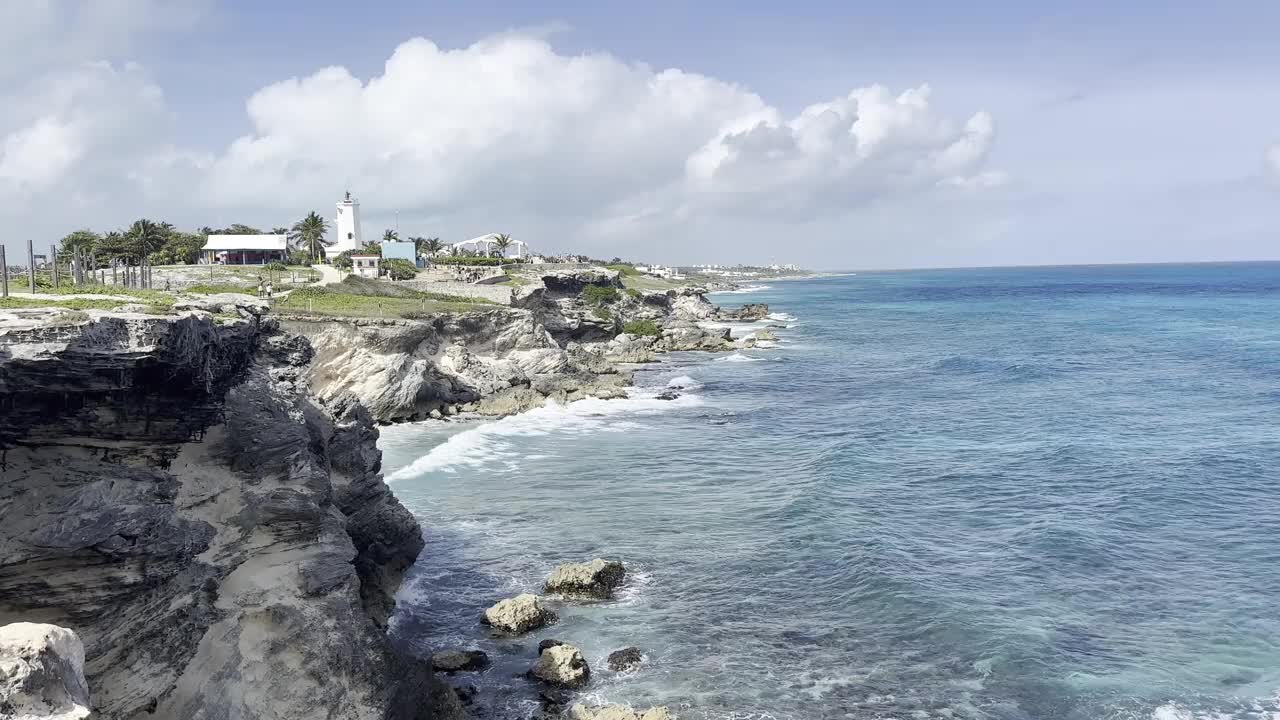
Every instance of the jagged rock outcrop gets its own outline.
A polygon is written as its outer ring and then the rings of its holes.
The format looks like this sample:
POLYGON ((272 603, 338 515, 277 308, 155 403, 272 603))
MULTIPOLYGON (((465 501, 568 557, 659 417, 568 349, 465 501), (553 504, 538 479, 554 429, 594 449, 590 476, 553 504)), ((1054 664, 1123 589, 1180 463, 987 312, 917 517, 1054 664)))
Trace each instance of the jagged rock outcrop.
POLYGON ((591 707, 581 704, 575 704, 570 709, 568 713, 569 720, 672 720, 672 715, 666 706, 653 707, 642 710, 637 710, 621 705, 614 704, 597 707, 591 707))
POLYGON ((78 720, 90 715, 90 694, 84 674, 84 648, 76 634, 65 628, 48 624, 17 622, 0 627, 0 717, 59 720, 78 720))
POLYGON ((243 308, 246 319, 219 320, 201 311, 166 317, 87 313, 82 323, 54 328, 11 329, 0 335, 0 402, 9 411, 0 423, 0 513, 0 623, 34 618, 73 629, 83 640, 94 709, 103 719, 248 717, 311 718, 319 707, 330 717, 375 718, 449 717, 461 711, 456 698, 422 663, 401 656, 389 645, 384 627, 400 577, 422 548, 421 529, 382 482, 376 429, 366 411, 351 400, 318 403, 305 392, 310 346, 243 308))
POLYGON ((731 350, 735 347, 731 337, 731 332, 728 328, 714 330, 705 328, 693 322, 676 320, 670 323, 662 329, 662 333, 653 346, 660 351, 696 351, 719 352, 731 350))
POLYGON ((445 672, 476 671, 486 668, 489 664, 489 658, 485 652, 477 650, 446 650, 434 653, 431 658, 432 668, 438 671, 445 672))
POLYGON ((731 310, 718 309, 716 317, 725 321, 756 321, 766 319, 770 312, 767 304, 759 303, 751 303, 743 305, 739 308, 731 310))
POLYGON ((575 296, 579 295, 589 286, 593 286, 609 288, 622 288, 619 272, 600 267, 577 269, 556 271, 542 276, 542 282, 548 293, 559 295, 575 296))
POLYGON ((650 336, 633 335, 624 333, 617 336, 603 347, 603 357, 611 362, 620 363, 648 363, 656 361, 656 354, 653 349, 657 338, 650 336))
POLYGON ((567 402, 590 396, 607 398, 624 396, 631 377, 610 365, 590 367, 558 344, 540 323, 536 314, 525 309, 505 309, 445 315, 429 320, 365 320, 287 321, 284 327, 308 336, 317 351, 307 375, 310 391, 323 401, 332 402, 351 397, 367 408, 375 421, 388 422, 444 416, 466 411, 489 415, 506 415, 541 406, 549 400, 567 402))
POLYGON ((643 663, 643 655, 639 648, 633 647, 630 647, 611 652, 607 657, 607 665, 609 669, 615 672, 626 672, 637 668, 643 663))
POLYGON ((532 677, 554 686, 572 688, 579 687, 587 683, 590 677, 590 669, 580 650, 570 644, 562 644, 542 650, 530 673, 532 677))
POLYGON ((615 589, 624 582, 626 571, 621 562, 597 558, 588 563, 570 563, 557 566, 545 582, 544 589, 547 593, 569 596, 607 599, 612 597, 615 589))
POLYGON ((545 607, 537 596, 529 593, 524 593, 512 598, 502 600, 486 610, 481 621, 501 632, 516 635, 540 628, 553 623, 558 619, 555 613, 545 607))

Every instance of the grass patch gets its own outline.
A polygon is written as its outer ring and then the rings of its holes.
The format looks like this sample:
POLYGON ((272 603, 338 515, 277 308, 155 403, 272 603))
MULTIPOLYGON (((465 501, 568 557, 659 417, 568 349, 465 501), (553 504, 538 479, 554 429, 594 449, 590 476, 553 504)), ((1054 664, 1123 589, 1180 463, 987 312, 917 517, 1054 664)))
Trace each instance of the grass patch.
POLYGON ((608 269, 619 272, 623 277, 637 277, 641 275, 634 265, 628 264, 612 264, 604 266, 608 269))
POLYGON ((74 310, 86 310, 93 309, 110 310, 124 304, 128 301, 105 299, 97 299, 77 298, 54 300, 32 299, 8 297, 10 298, 0 298, 0 309, 64 308, 74 310))
POLYGON ((623 332, 633 335, 657 337, 661 336, 661 330, 654 321, 646 319, 634 320, 626 322, 623 327, 623 332))
POLYGON ((345 317, 389 317, 414 318, 425 317, 445 312, 467 312, 493 307, 496 303, 481 299, 420 291, 386 282, 352 276, 340 283, 324 287, 300 288, 277 300, 273 307, 279 312, 300 313, 345 317))
POLYGON ((257 284, 246 284, 216 283, 210 284, 204 283, 189 286, 181 292, 206 295, 210 294, 231 293, 247 294, 256 296, 257 292, 257 284))

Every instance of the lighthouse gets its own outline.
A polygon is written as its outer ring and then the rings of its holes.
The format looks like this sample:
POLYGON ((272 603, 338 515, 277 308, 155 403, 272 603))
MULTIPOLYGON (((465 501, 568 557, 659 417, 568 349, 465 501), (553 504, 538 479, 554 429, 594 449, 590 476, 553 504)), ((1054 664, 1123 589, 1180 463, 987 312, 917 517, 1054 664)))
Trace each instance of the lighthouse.
POLYGON ((346 191, 344 199, 336 203, 337 212, 335 226, 337 237, 336 242, 327 250, 335 255, 344 251, 355 251, 365 247, 361 234, 359 214, 359 201, 351 196, 350 191, 346 191))

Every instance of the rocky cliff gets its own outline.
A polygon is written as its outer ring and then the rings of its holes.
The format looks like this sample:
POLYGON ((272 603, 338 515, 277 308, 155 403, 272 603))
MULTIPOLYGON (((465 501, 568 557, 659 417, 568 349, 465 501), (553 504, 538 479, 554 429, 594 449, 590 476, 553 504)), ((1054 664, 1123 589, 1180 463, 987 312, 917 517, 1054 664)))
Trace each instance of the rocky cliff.
POLYGON ((396 656, 383 631, 401 575, 422 549, 421 528, 382 483, 376 428, 368 412, 349 396, 315 401, 305 389, 313 352, 309 343, 242 309, 241 317, 220 319, 198 311, 168 317, 105 313, 12 312, 0 314, 0 574, 0 625, 23 620, 72 628, 83 641, 91 705, 101 718, 427 718, 460 714, 456 696, 415 661, 396 656))

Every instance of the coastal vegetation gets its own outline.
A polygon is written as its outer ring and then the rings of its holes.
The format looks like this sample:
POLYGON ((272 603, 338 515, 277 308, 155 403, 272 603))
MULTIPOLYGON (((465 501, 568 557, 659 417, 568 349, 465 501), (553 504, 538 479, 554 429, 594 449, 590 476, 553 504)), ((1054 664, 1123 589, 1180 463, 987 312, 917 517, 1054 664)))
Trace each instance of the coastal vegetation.
POLYGON ((276 302, 274 308, 280 312, 317 314, 347 317, 392 317, 411 318, 443 312, 466 312, 496 306, 490 301, 440 293, 425 292, 385 282, 350 275, 340 283, 322 287, 305 287, 294 290, 276 302))
POLYGON ((515 262, 515 259, 508 259, 493 257, 455 255, 453 256, 444 256, 432 259, 432 263, 443 265, 486 266, 498 266, 515 262))
POLYGON ((661 330, 657 323, 652 320, 646 319, 635 320, 627 321, 623 326, 623 332, 632 335, 651 337, 657 337, 661 336, 661 330))
POLYGON ((315 262, 320 256, 322 247, 327 244, 324 237, 328 227, 327 221, 315 211, 311 212, 301 220, 294 224, 290 233, 297 243, 307 251, 307 259, 311 262, 315 262))

